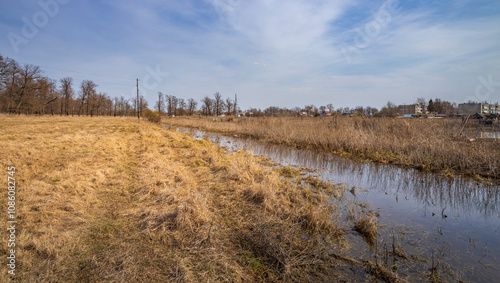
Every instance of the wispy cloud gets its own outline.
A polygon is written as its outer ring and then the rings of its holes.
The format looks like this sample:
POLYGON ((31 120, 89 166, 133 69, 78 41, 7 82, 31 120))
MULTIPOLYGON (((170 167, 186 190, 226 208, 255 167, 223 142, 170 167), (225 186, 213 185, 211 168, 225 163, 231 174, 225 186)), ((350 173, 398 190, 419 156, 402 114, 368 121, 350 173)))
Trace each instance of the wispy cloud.
MULTIPOLYGON (((496 23, 500 13, 500 4, 492 0, 474 1, 442 1, 431 4, 423 1, 356 1, 258 0, 254 1, 230 0, 144 1, 70 1, 41 33, 17 54, 11 52, 5 34, 21 28, 23 16, 37 10, 36 2, 3 2, 0 14, 0 34, 4 35, 0 43, 2 54, 24 62, 132 79, 144 76, 146 67, 159 65, 161 70, 170 74, 157 88, 162 91, 182 97, 200 99, 217 91, 229 97, 238 92, 242 107, 278 105, 290 107, 311 104, 333 103, 339 106, 371 105, 380 107, 388 100, 398 103, 410 103, 416 97, 438 97, 459 102, 474 92, 478 76, 500 78, 500 32, 496 23), (346 61, 346 50, 350 47, 357 48, 350 58, 346 61)), ((119 90, 117 82, 95 77, 100 87, 111 95, 123 95, 128 89, 119 90)), ((155 95, 151 95, 150 102, 154 103, 155 95)))

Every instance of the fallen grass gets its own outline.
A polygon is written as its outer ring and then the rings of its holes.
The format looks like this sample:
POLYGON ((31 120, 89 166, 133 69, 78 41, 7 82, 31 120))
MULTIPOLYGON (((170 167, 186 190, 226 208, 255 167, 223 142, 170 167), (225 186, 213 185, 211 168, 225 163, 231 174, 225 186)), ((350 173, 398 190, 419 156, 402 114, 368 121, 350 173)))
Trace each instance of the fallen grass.
POLYGON ((370 119, 334 117, 302 118, 285 117, 281 118, 272 117, 262 118, 237 118, 233 119, 177 117, 163 119, 163 124, 188 127, 196 127, 205 130, 251 137, 261 140, 299 148, 315 149, 372 161, 416 168, 423 171, 434 171, 446 176, 452 177, 456 174, 471 176, 477 179, 490 179, 497 182, 500 180, 499 159, 500 152, 499 141, 471 140, 456 137, 460 129, 460 119, 410 119, 374 118, 370 119))
MULTIPOLYGON (((229 154, 205 140, 194 140, 184 134, 132 119, 104 117, 88 118, 0 116, 0 145, 3 151, 2 168, 12 165, 16 166, 18 222, 16 256, 19 260, 13 281, 24 282, 44 281, 97 282, 105 281, 158 282, 176 281, 184 282, 230 281, 235 282, 262 281, 325 281, 333 275, 349 278, 349 274, 335 269, 345 265, 347 261, 336 258, 342 251, 341 238, 345 229, 335 216, 339 210, 329 196, 335 187, 307 177, 300 184, 283 176, 302 178, 292 169, 277 170, 263 165, 266 161, 243 152, 229 154)), ((0 256, 7 257, 7 237, 1 237, 0 256)), ((7 275, 7 265, 1 265, 0 272, 7 275)), ((6 219, 6 210, 1 210, 0 217, 6 219)), ((1 198, 0 205, 5 206, 5 198, 1 198)))
POLYGON ((354 230, 358 232, 370 245, 373 245, 375 240, 376 240, 378 234, 378 230, 375 215, 371 215, 367 217, 365 216, 361 216, 360 218, 355 220, 354 230))

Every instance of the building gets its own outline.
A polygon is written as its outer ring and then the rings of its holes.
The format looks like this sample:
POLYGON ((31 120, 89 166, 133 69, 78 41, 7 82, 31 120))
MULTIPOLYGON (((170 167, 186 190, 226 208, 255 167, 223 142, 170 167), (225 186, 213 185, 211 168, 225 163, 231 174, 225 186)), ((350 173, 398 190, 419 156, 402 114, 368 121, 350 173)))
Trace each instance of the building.
POLYGON ((496 104, 490 104, 489 107, 489 112, 490 110, 489 114, 500 114, 500 105, 496 104))
POLYGON ((459 115, 472 115, 476 113, 483 114, 500 114, 500 105, 496 104, 478 103, 463 103, 458 106, 459 115))
POLYGON ((428 106, 424 106, 416 104, 411 104, 413 105, 399 105, 398 108, 398 113, 401 115, 409 115, 424 114, 428 114, 427 107, 428 106))

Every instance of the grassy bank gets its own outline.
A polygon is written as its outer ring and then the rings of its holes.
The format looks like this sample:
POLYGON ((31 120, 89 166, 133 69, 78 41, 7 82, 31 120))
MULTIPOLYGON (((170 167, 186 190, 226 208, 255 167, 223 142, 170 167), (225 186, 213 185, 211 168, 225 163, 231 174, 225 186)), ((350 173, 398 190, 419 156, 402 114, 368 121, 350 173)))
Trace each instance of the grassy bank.
MULTIPOLYGON (((267 167, 264 161, 242 152, 228 154, 205 140, 196 141, 183 134, 133 119, 108 118, 22 117, 1 116, 0 121, 3 175, 7 176, 7 166, 16 166, 16 274, 11 280, 22 282, 47 281, 87 282, 118 281, 138 282, 277 281, 310 281, 344 279, 352 278, 354 269, 390 281, 398 281, 397 276, 382 266, 366 261, 361 262, 349 259, 342 236, 349 228, 338 215, 339 209, 328 195, 342 195, 342 189, 317 181, 301 178, 295 170, 267 167)), ((4 260, 9 253, 6 235, 1 234, 0 255, 4 260)), ((0 207, 7 207, 7 193, 0 198, 0 207)), ((3 278, 7 273, 8 267, 4 263, 0 268, 3 278)), ((7 219, 7 210, 0 211, 0 219, 7 219)))
POLYGON ((243 135, 265 141, 301 148, 316 149, 378 162, 387 163, 416 168, 425 171, 433 171, 450 176, 461 174, 478 178, 486 178, 498 182, 500 178, 500 142, 496 140, 491 141, 466 139, 456 137, 460 129, 461 120, 441 119, 403 119, 381 118, 369 119, 333 117, 311 118, 250 118, 236 119, 175 117, 162 119, 164 124, 199 128, 211 131, 243 135))

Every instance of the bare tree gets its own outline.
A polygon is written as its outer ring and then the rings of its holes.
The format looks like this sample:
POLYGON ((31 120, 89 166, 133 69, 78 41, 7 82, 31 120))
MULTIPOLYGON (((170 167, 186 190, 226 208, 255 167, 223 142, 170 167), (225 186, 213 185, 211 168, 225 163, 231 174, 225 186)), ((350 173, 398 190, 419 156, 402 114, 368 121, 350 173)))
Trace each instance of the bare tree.
POLYGON ((162 114, 162 110, 164 110, 164 95, 160 92, 158 92, 158 100, 155 106, 155 109, 160 113, 160 117, 162 114))
POLYGON ((115 96, 113 103, 113 108, 114 108, 113 112, 113 116, 116 117, 117 115, 117 110, 119 102, 119 99, 116 97, 115 96))
POLYGON ((378 109, 373 107, 366 107, 364 110, 365 115, 367 116, 371 116, 374 115, 377 111, 378 113, 378 109))
POLYGON ((62 105, 61 112, 61 116, 65 112, 66 116, 70 115, 69 114, 69 101, 73 99, 73 95, 74 91, 72 87, 72 80, 74 80, 70 77, 65 77, 60 80, 61 84, 61 91, 60 89, 61 95, 63 100, 61 104, 62 105))
POLYGON ((222 102, 223 102, 221 94, 219 92, 215 92, 217 93, 214 93, 214 101, 215 115, 218 116, 220 115, 222 111, 221 112, 222 106, 222 102))
POLYGON ((12 113, 15 109, 17 92, 19 88, 19 83, 21 75, 21 68, 19 64, 14 60, 9 58, 5 58, 1 57, 0 62, 0 88, 1 100, 0 100, 2 108, 1 111, 4 111, 8 113, 12 113))
POLYGON ((312 115, 315 116, 319 114, 318 112, 318 108, 316 106, 312 105, 306 105, 304 108, 308 115, 312 115))
POLYGON ((54 106, 54 102, 60 97, 56 89, 56 82, 48 77, 40 77, 37 82, 34 94, 31 98, 31 102, 32 110, 39 114, 45 114, 48 110, 53 116, 55 112, 54 106))
POLYGON ((207 116, 211 116, 213 111, 212 110, 214 103, 214 101, 210 98, 207 96, 203 98, 201 102, 203 103, 202 106, 202 114, 207 116))
POLYGON ((173 115, 176 116, 178 115, 178 98, 175 96, 171 96, 171 100, 172 106, 173 115))
POLYGON ((15 110, 17 114, 21 114, 21 106, 25 103, 25 109, 27 115, 30 110, 30 103, 26 101, 32 96, 35 89, 37 80, 40 78, 41 71, 39 67, 28 64, 23 66, 19 73, 19 79, 16 93, 14 99, 16 106, 15 110))
POLYGON ((234 110, 233 107, 234 109, 234 103, 231 98, 227 97, 229 98, 226 98, 226 103, 225 101, 226 110, 227 108, 226 114, 229 115, 233 114, 234 110))
MULTIPOLYGON (((129 116, 130 114, 130 109, 132 108, 132 104, 131 106, 129 99, 125 99, 124 97, 121 97, 121 102, 124 114, 123 112, 124 117, 125 116, 129 116)), ((134 117, 136 113, 133 113, 133 115, 134 117)))
POLYGON ((179 108, 178 114, 181 116, 185 114, 187 107, 187 105, 184 99, 183 98, 179 98, 181 99, 178 99, 178 110, 179 108))
POLYGON ((146 99, 141 95, 139 98, 139 114, 142 118, 142 114, 144 110, 148 108, 148 103, 146 99))
POLYGON ((178 101, 176 97, 172 95, 166 95, 167 105, 168 110, 168 114, 169 116, 176 115, 177 105, 178 101))
POLYGON ((106 111, 106 101, 109 100, 106 93, 104 93, 100 92, 99 94, 95 95, 94 110, 96 115, 99 116, 99 114, 104 115, 104 114, 106 111))
POLYGON ((389 117, 393 117, 397 116, 398 108, 395 104, 389 101, 388 101, 386 105, 378 112, 377 111, 376 116, 389 117))
POLYGON ((97 85, 92 81, 90 80, 85 80, 81 82, 80 99, 80 105, 78 113, 79 117, 82 113, 82 110, 83 106, 86 102, 86 115, 89 115, 89 108, 90 102, 95 94, 97 85))
POLYGON ((95 89, 97 85, 91 81, 82 81, 78 99, 73 97, 74 93, 72 86, 72 80, 69 76, 60 80, 61 86, 57 90, 56 81, 47 77, 42 75, 40 67, 28 64, 20 66, 15 60, 4 57, 0 55, 0 112, 33 114, 44 114, 48 113, 64 115, 74 114, 76 104, 78 108, 78 115, 84 114, 91 115, 95 114, 100 115, 111 114, 112 110, 112 100, 105 94, 97 94, 95 89))
POLYGON ((194 115, 192 114, 196 111, 197 103, 194 99, 190 98, 189 100, 188 98, 188 114, 190 115, 194 115))
POLYGON ((425 106, 427 105, 427 102, 425 98, 419 97, 421 98, 417 98, 416 100, 416 104, 418 105, 425 106))
POLYGON ((16 103, 16 95, 19 88, 19 81, 21 77, 21 68, 16 61, 11 59, 7 58, 6 63, 6 91, 9 95, 8 94, 8 99, 7 110, 9 113, 14 112, 16 103))

